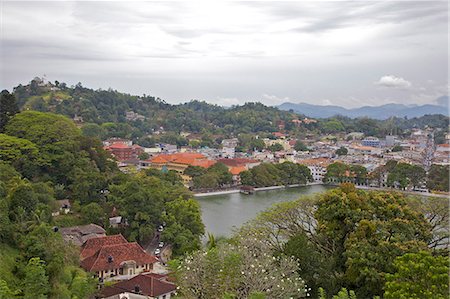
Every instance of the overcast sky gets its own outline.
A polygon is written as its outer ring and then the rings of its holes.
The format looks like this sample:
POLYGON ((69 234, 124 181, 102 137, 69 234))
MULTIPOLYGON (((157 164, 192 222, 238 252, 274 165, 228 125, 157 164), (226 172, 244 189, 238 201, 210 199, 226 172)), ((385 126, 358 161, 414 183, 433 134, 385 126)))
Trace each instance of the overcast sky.
POLYGON ((286 101, 341 105, 349 107, 390 103, 420 104, 433 103, 436 98, 448 93, 448 1, 419 1, 247 2, 220 2, 212 1, 190 2, 18 2, 1 1, 1 67, 0 87, 9 89, 21 83, 25 84, 34 77, 46 75, 47 80, 65 82, 71 85, 80 82, 89 88, 111 88, 134 94, 148 94, 157 96, 172 104, 197 99, 223 105, 242 104, 248 101, 259 101, 269 105, 276 105, 286 101))

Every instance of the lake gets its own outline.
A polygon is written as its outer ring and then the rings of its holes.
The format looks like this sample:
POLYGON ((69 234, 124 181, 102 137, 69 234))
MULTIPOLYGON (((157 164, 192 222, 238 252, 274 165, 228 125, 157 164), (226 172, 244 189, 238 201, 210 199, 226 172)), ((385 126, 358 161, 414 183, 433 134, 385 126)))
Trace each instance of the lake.
POLYGON ((325 191, 331 188, 323 185, 312 185, 292 188, 272 190, 268 191, 259 191, 252 195, 245 195, 240 193, 236 193, 220 195, 214 195, 195 198, 200 204, 202 211, 202 218, 205 225, 206 232, 211 233, 216 236, 230 236, 234 227, 239 227, 246 222, 256 217, 258 213, 270 207, 275 203, 285 202, 295 200, 304 195, 325 191))

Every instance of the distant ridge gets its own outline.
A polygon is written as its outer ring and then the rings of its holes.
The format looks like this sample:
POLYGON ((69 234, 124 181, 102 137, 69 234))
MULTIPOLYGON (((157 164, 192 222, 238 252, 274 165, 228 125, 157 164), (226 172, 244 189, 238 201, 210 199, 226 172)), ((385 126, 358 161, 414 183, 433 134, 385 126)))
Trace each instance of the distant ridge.
POLYGON ((287 102, 277 106, 281 110, 287 111, 292 110, 297 113, 316 118, 326 118, 338 115, 346 116, 351 118, 364 117, 379 119, 386 119, 393 116, 400 117, 406 117, 410 118, 414 117, 418 117, 429 114, 440 114, 448 116, 449 114, 449 96, 441 96, 436 101, 440 105, 434 105, 430 104, 422 105, 387 104, 379 106, 366 106, 358 108, 349 109, 339 106, 328 105, 324 106, 304 103, 293 103, 287 102))

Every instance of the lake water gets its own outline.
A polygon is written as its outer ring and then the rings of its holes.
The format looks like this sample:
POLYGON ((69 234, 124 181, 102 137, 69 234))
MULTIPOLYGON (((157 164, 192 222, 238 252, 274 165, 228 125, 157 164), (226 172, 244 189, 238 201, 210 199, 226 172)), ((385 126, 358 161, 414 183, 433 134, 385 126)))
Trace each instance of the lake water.
POLYGON ((246 222, 256 217, 258 213, 268 208, 275 203, 285 202, 295 200, 304 195, 325 191, 331 187, 320 185, 312 185, 285 189, 281 189, 266 191, 259 191, 252 195, 246 195, 238 193, 200 197, 195 199, 201 204, 203 222, 205 226, 206 231, 216 236, 230 236, 234 227, 239 227, 246 222))

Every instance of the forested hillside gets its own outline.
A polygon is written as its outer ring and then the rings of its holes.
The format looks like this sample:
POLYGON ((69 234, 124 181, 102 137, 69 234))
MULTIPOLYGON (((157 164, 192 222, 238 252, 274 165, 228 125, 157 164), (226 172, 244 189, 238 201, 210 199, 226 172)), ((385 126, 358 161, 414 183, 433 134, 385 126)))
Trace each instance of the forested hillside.
POLYGON ((191 101, 183 104, 171 105, 156 97, 147 95, 138 96, 122 93, 111 89, 105 90, 95 90, 84 87, 80 83, 71 87, 57 81, 53 83, 45 82, 37 78, 26 85, 20 85, 15 88, 14 92, 21 110, 35 110, 45 112, 51 112, 64 115, 82 122, 88 135, 102 138, 113 137, 122 137, 129 138, 135 141, 162 128, 167 132, 177 133, 182 132, 201 133, 205 139, 211 138, 211 134, 225 137, 236 136, 242 133, 257 133, 268 134, 281 130, 297 135, 301 135, 309 132, 317 134, 327 134, 346 133, 359 130, 367 135, 373 135, 383 137, 388 134, 402 134, 415 127, 422 128, 426 126, 441 128, 448 128, 448 117, 441 115, 427 115, 422 117, 409 119, 401 118, 393 118, 383 121, 367 118, 358 118, 354 119, 341 116, 336 116, 325 119, 321 119, 316 123, 296 125, 291 120, 301 119, 303 115, 288 111, 284 111, 258 103, 247 103, 241 106, 235 106, 227 108, 196 100, 191 101))

